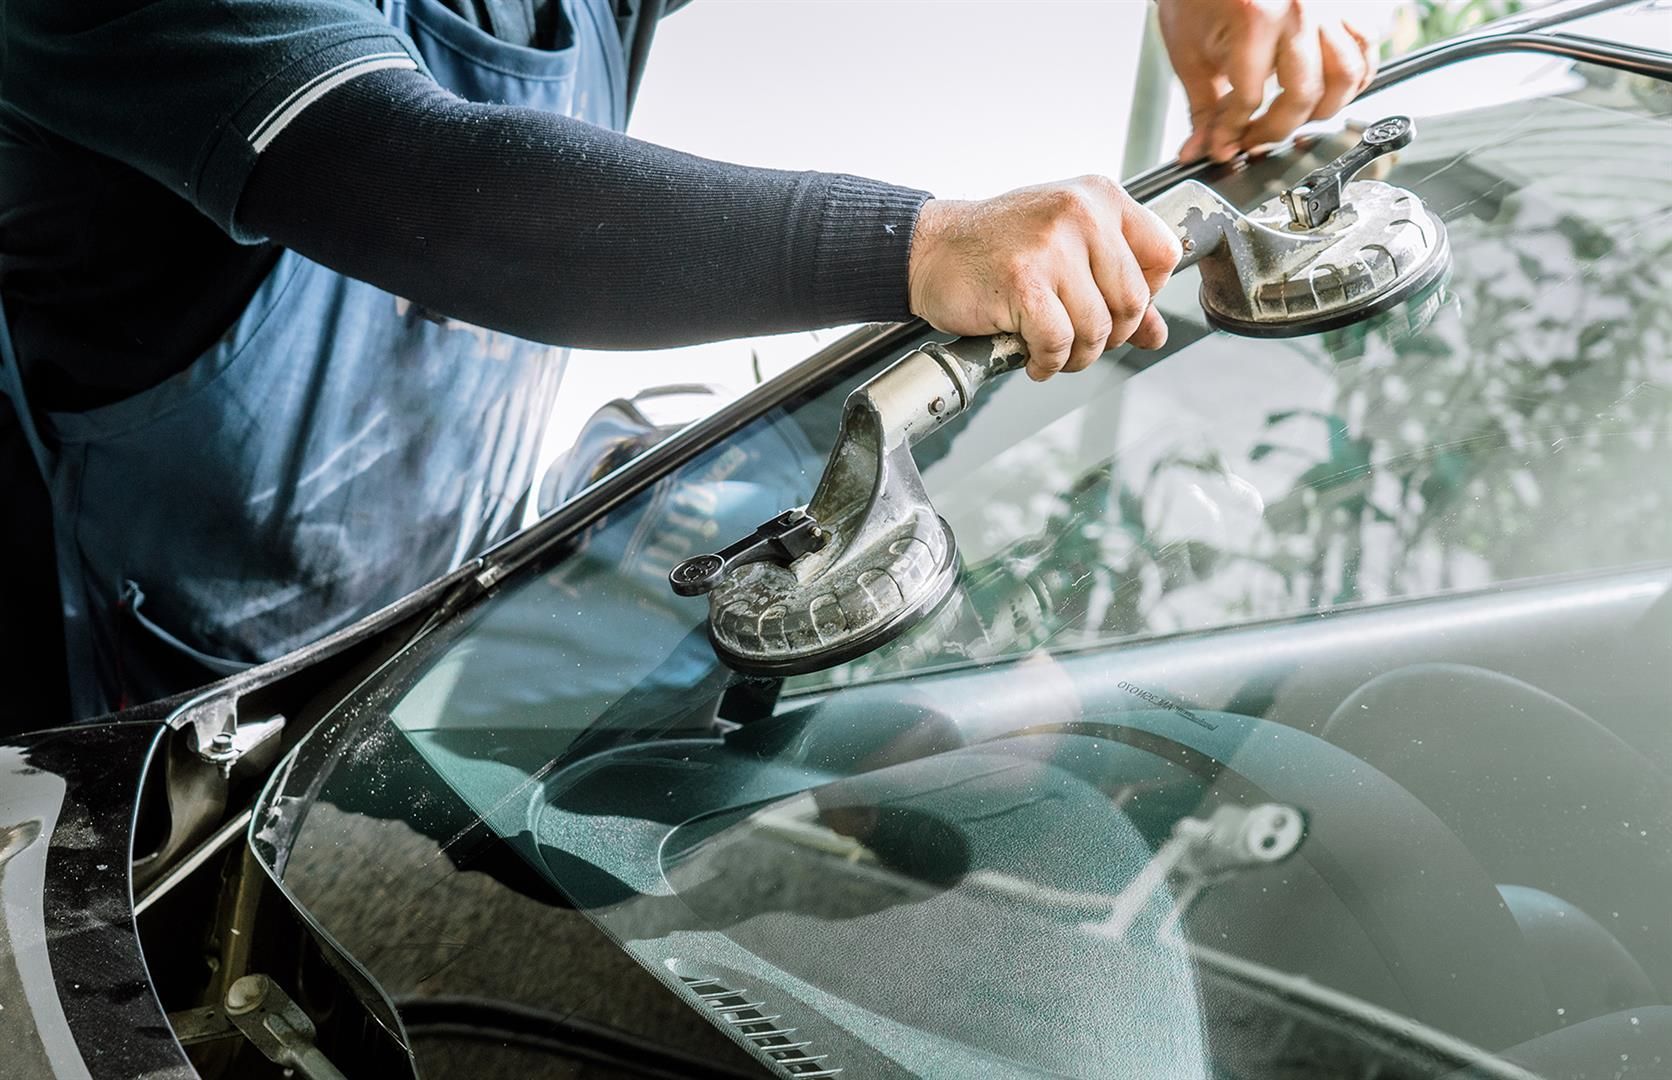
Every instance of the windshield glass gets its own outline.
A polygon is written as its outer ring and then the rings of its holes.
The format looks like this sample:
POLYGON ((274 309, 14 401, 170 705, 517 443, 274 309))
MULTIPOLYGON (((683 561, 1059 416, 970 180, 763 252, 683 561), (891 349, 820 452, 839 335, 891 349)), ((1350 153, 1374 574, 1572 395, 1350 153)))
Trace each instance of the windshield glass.
MULTIPOLYGON (((1442 289, 1361 325, 1285 341, 1232 337, 1204 326, 1194 271, 1180 273, 1161 298, 1172 340, 1158 355, 1116 350, 1078 376, 994 382, 972 412, 916 447, 928 494, 956 534, 963 562, 952 600, 917 630, 845 666, 782 683, 740 680, 718 664, 704 634, 706 602, 671 594, 666 573, 685 556, 718 549, 813 493, 847 392, 882 366, 846 371, 693 458, 398 658, 315 733, 267 797, 253 835, 288 887, 396 998, 464 993, 603 1021, 695 1046, 694 1015, 784 1075, 1445 1076, 1473 1061, 1487 1076, 1657 1074, 1672 1057, 1672 789, 1666 657, 1672 625, 1672 94, 1657 80, 1542 55, 1467 61, 1353 105, 1358 122, 1407 110, 1420 130, 1382 177, 1414 191, 1446 221, 1456 264, 1442 289), (617 951, 571 935, 596 926, 648 972, 601 972, 617 951), (1518 93, 1469 105, 1482 65, 1518 93), (669 986, 691 1010, 616 986, 669 986)), ((1214 187, 1246 210, 1353 143, 1350 130, 1215 179, 1214 187)))

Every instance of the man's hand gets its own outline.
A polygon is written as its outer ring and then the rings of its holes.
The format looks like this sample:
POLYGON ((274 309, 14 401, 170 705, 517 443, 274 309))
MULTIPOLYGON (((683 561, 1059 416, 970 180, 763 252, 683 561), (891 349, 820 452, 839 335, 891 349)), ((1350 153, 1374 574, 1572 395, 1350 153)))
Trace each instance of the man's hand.
POLYGON ((1249 150, 1285 139, 1303 123, 1332 116, 1368 85, 1376 69, 1371 42, 1346 19, 1313 15, 1300 0, 1159 0, 1160 27, 1174 68, 1183 83, 1190 106, 1193 130, 1178 156, 1186 162, 1208 156, 1219 162, 1229 160, 1240 150, 1249 150), (1267 80, 1275 72, 1281 91, 1257 119, 1253 115, 1263 102, 1267 80))
POLYGON ((1112 181, 1094 175, 1063 183, 1025 188, 979 202, 931 200, 922 207, 912 242, 908 271, 910 310, 941 330, 963 336, 1015 332, 1027 342, 1029 376, 1041 381, 1060 370, 1081 371, 1106 349, 1128 341, 1141 348, 1157 348, 1166 341, 1166 327, 1152 302, 1181 257, 1180 243, 1166 225, 1112 181))

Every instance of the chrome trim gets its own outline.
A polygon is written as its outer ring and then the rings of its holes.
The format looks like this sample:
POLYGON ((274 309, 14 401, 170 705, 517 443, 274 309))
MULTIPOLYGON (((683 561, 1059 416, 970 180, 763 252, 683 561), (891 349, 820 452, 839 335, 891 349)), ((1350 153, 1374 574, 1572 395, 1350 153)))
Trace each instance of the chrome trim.
POLYGON ((1458 61, 1507 52, 1530 52, 1563 57, 1607 66, 1664 79, 1672 77, 1672 54, 1612 43, 1581 35, 1554 32, 1502 34, 1453 39, 1409 56, 1380 74, 1365 91, 1366 95, 1458 61))

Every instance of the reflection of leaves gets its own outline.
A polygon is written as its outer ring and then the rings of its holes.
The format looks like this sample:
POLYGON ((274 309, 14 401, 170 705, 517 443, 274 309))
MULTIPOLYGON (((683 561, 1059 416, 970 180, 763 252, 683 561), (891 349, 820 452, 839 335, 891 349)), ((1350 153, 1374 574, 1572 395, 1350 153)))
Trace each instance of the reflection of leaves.
POLYGON ((1420 477, 1418 492, 1424 503, 1433 506, 1448 506, 1463 486, 1468 476, 1468 459, 1462 454, 1448 449, 1435 455, 1431 460, 1426 474, 1420 477))
POLYGON ((1400 23, 1382 46, 1383 57, 1390 57, 1470 31, 1489 22, 1517 13, 1523 9, 1523 0, 1417 0, 1409 9, 1401 13, 1400 23))
MULTIPOLYGON (((1231 539, 1234 549, 1148 536, 1161 577, 1143 605, 1111 608, 1105 627, 1126 634, 1142 632, 1167 598, 1194 583, 1213 581, 1223 596, 1217 617, 1279 615, 1302 609, 1672 556, 1672 488, 1663 462, 1672 436, 1672 371, 1664 345, 1672 333, 1668 283, 1672 242, 1642 243, 1642 231, 1613 234, 1546 201, 1507 199, 1494 219, 1459 222, 1454 243, 1472 252, 1502 252, 1504 267, 1483 254, 1480 272, 1459 274, 1449 312, 1417 331, 1393 321, 1366 323, 1324 335, 1316 352, 1333 383, 1333 397, 1325 407, 1274 409, 1246 458, 1266 473, 1293 468, 1286 491, 1267 497, 1257 531, 1231 539)), ((1225 471, 1213 455, 1183 447, 1165 463, 1191 477, 1225 471)), ((1165 519, 1151 510, 1144 527, 1153 531, 1165 519)))
POLYGON ((1297 407, 1269 410, 1256 437, 1236 444, 1213 424, 1172 424, 1146 440, 1133 465, 1117 457, 1075 476, 1074 455, 1058 447, 1028 459, 1028 517, 994 499, 990 534, 1013 539, 1016 519, 1032 521, 1031 534, 972 570, 968 609, 989 627, 1033 597, 1039 617, 1013 620, 1011 638, 994 632, 983 648, 1018 651, 1074 634, 1122 637, 1436 591, 1672 556, 1672 356, 1672 240, 1666 215, 1637 216, 1611 232, 1568 212, 1565 202, 1528 196, 1528 188, 1502 200, 1495 215, 1461 217, 1450 225, 1460 264, 1444 309, 1425 327, 1387 317, 1288 343, 1310 366, 1297 407), (1226 519, 1210 527, 1169 512, 1208 490, 1226 519))
POLYGON ((1213 573, 1223 557, 1219 549, 1207 542, 1198 540, 1189 540, 1170 546, 1169 550, 1183 552, 1186 571, 1185 580, 1191 580, 1205 578, 1213 573))
POLYGON ((1668 436, 1664 335, 1672 332, 1672 311, 1666 300, 1666 245, 1626 253, 1607 231, 1569 214, 1552 214, 1543 224, 1525 219, 1528 202, 1507 203, 1489 239, 1507 249, 1521 277, 1486 274, 1462 281, 1459 307, 1468 317, 1446 320, 1421 333, 1399 337, 1377 329, 1354 341, 1355 364, 1340 367, 1331 409, 1274 411, 1267 429, 1283 428, 1285 442, 1259 441, 1248 454, 1251 463, 1296 453, 1303 420, 1324 438, 1325 452, 1300 471, 1288 493, 1267 503, 1268 545, 1255 557, 1314 603, 1339 602, 1448 586, 1457 555, 1471 555, 1496 579, 1630 561, 1669 550, 1671 500, 1660 455, 1668 436), (1563 318, 1521 300, 1525 287, 1552 289, 1563 318), (1365 551, 1386 552, 1377 581, 1363 581, 1365 551), (1619 529, 1596 528, 1598 514, 1619 519, 1619 529), (1629 497, 1601 490, 1633 488, 1629 497))
POLYGON ((1590 359, 1588 354, 1598 345, 1607 340, 1612 332, 1612 326, 1607 323, 1593 323, 1582 328, 1578 337, 1578 355, 1575 360, 1562 366, 1570 368, 1565 371, 1558 371, 1558 374, 1570 374, 1577 373, 1579 366, 1590 359))
POLYGON ((1570 215, 1565 215, 1556 221, 1555 230, 1571 244, 1575 255, 1583 261, 1591 262, 1601 259, 1613 251, 1614 241, 1606 232, 1592 223, 1570 215))

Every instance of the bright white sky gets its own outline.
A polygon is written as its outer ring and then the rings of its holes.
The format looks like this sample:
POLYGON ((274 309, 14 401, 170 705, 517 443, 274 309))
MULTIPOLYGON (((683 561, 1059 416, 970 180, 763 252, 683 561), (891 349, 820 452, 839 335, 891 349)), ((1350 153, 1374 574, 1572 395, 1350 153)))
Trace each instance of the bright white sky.
MULTIPOLYGON (((774 167, 850 172, 922 188, 947 197, 993 195, 1025 183, 1119 169, 1146 0, 696 0, 661 24, 629 131, 637 137, 723 160, 774 167)), ((805 357, 836 334, 796 335, 650 353, 575 352, 553 426, 555 440, 565 441, 599 404, 649 384, 715 380, 738 394, 752 386, 750 350, 758 350, 769 374, 805 357)))

